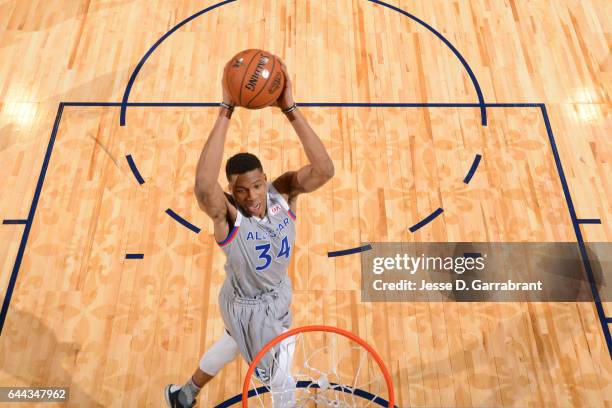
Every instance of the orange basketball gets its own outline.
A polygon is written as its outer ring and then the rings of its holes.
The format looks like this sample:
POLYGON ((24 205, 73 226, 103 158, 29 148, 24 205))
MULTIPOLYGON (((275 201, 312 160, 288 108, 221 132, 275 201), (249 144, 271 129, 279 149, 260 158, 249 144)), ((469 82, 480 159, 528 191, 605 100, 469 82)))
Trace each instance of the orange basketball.
POLYGON ((270 105, 276 101, 280 95, 285 85, 285 78, 281 68, 281 63, 273 54, 259 49, 250 49, 241 52, 234 56, 227 65, 225 69, 225 81, 233 101, 240 106, 251 109, 259 109, 270 105))

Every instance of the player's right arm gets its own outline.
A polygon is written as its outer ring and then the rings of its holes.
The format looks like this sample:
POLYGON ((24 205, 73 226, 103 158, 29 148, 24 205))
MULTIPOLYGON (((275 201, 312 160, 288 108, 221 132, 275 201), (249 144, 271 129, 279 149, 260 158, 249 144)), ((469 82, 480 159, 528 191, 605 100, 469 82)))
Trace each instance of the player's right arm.
MULTIPOLYGON (((229 125, 229 118, 232 114, 225 108, 221 106, 218 116, 202 151, 197 165, 194 192, 200 208, 213 220, 215 238, 219 243, 226 238, 229 232, 229 222, 233 223, 236 218, 236 209, 227 199, 218 181, 225 141, 229 125)), ((234 105, 223 81, 223 100, 225 104, 234 105)))

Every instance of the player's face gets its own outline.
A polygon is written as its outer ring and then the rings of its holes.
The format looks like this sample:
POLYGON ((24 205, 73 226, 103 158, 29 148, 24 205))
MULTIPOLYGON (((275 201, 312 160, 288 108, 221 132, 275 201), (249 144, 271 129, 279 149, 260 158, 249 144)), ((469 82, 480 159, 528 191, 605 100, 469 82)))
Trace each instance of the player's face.
POLYGON ((267 182, 266 175, 258 169, 237 175, 230 176, 230 187, 233 196, 239 205, 250 214, 262 218, 266 211, 267 199, 267 182))

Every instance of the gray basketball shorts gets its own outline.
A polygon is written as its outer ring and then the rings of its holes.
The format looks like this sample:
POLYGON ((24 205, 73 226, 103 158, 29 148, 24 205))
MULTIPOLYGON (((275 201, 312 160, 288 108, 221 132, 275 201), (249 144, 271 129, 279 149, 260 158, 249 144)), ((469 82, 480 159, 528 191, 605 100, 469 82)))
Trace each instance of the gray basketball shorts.
MULTIPOLYGON (((272 291, 261 294, 254 298, 241 297, 236 294, 229 279, 225 281, 220 292, 219 299, 220 308, 225 327, 238 346, 240 352, 246 361, 250 364, 262 348, 269 342, 291 326, 291 314, 290 310, 292 291, 290 279, 286 277, 284 281, 272 291)), ((263 382, 267 382, 272 378, 278 358, 279 347, 275 347, 272 353, 267 353, 258 365, 257 374, 263 382)))

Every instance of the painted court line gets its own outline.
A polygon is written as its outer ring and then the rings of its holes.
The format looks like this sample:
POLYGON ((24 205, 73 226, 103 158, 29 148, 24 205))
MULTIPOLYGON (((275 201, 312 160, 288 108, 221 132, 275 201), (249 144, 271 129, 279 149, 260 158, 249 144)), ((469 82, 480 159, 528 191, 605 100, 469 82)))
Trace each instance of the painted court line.
POLYGON ((41 169, 26 223, 22 236, 14 266, 10 276, 2 307, 0 314, 0 335, 1 335, 8 311, 19 270, 23 259, 29 235, 40 197, 44 181, 50 160, 54 144, 61 120, 64 104, 60 103, 58 107, 54 124, 41 169))
POLYGON ((580 224, 601 224, 601 219, 577 219, 577 222, 580 224))
MULTIPOLYGON (((388 407, 389 403, 383 398, 358 388, 353 389, 346 386, 335 383, 330 383, 329 385, 332 389, 349 394, 353 394, 361 398, 363 398, 364 402, 368 402, 367 407, 371 404, 376 404, 383 407, 388 407)), ((242 399, 242 394, 238 394, 215 406, 215 408, 227 408, 239 403, 242 399)), ((255 389, 250 389, 247 395, 250 399, 255 396, 264 394, 270 391, 268 387, 264 386, 261 386, 255 389)), ((301 388, 318 389, 321 387, 317 384, 310 381, 301 380, 296 383, 296 388, 301 389, 301 388)), ((397 404, 393 407, 397 408, 397 404)))
POLYGON ((27 222, 27 220, 23 219, 6 219, 1 222, 5 225, 17 225, 26 224, 27 222))
MULTIPOLYGON (((480 108, 480 104, 476 103, 440 103, 436 102, 426 103, 382 103, 354 102, 295 102, 300 107, 336 107, 365 108, 465 108, 480 108)), ((220 107, 219 102, 130 102, 125 105, 129 107, 220 107)), ((65 107, 118 107, 122 106, 122 102, 106 102, 84 101, 72 101, 63 103, 65 107)), ((543 103, 487 103, 483 106, 487 108, 539 108, 543 103)))
POLYGON ((612 338, 609 326, 606 322, 606 318, 589 260, 587 255, 584 241, 582 235, 569 189, 562 165, 545 105, 543 103, 540 107, 554 158, 565 198, 572 223, 581 254, 584 266, 586 270, 592 294, 604 336, 611 359, 612 359, 612 338))
POLYGON ((180 216, 175 212, 172 209, 168 208, 165 212, 171 217, 181 224, 182 225, 196 233, 198 233, 202 230, 189 222, 180 216))
POLYGON ((438 208, 433 212, 425 218, 408 229, 413 233, 415 232, 424 226, 432 221, 441 214, 442 214, 444 210, 442 208, 438 208))
POLYGON ((133 253, 135 254, 126 254, 126 258, 124 259, 144 259, 144 254, 139 254, 133 253))
POLYGON ((473 162, 471 167, 463 181, 465 184, 469 184, 471 180, 477 169, 482 157, 480 154, 476 154, 476 155, 473 162))
POLYGON ((369 244, 359 247, 352 248, 330 252, 328 252, 328 257, 336 257, 348 255, 367 251, 372 249, 372 246, 369 244))
POLYGON ((134 176, 140 185, 144 184, 145 182, 140 173, 133 159, 131 154, 127 154, 126 157, 129 166, 134 176))
MULTIPOLYGON (((387 8, 401 14, 422 26, 444 43, 448 49, 452 52, 459 61, 469 76, 476 93, 481 116, 481 122, 482 126, 487 126, 487 108, 481 88, 473 71, 465 59, 456 47, 445 37, 438 31, 430 25, 409 12, 380 0, 367 0, 370 2, 387 8)), ((171 35, 189 22, 217 8, 236 1, 237 0, 226 0, 215 4, 197 12, 181 21, 168 31, 154 43, 139 61, 131 74, 125 89, 121 103, 120 120, 120 126, 125 126, 126 122, 126 113, 128 105, 129 96, 135 81, 140 71, 153 52, 171 35)))
MULTIPOLYGON (((595 305, 609 352, 612 359, 612 341, 609 328, 610 318, 605 316, 598 291, 595 283, 590 263, 587 258, 585 246, 579 226, 582 223, 594 223, 594 219, 585 219, 579 220, 576 215, 562 167, 545 105, 540 103, 503 103, 499 104, 487 104, 487 107, 513 108, 536 107, 540 108, 545 124, 566 201, 587 274, 590 283, 595 305)), ((36 211, 45 177, 64 108, 68 106, 75 107, 84 106, 121 106, 121 103, 109 102, 60 102, 55 121, 30 209, 20 244, 17 257, 11 274, 0 314, 0 335, 1 335, 15 284, 25 251, 29 234, 36 211)), ((336 103, 332 104, 324 103, 304 103, 305 106, 380 107, 393 107, 389 105, 403 105, 398 107, 462 107, 469 108, 480 106, 477 104, 438 104, 434 103, 424 104, 364 104, 359 106, 349 103, 336 103)), ((145 103, 131 104, 129 106, 171 107, 176 106, 217 106, 217 103, 145 103)), ((169 208, 167 213, 179 222, 195 232, 200 232, 199 228, 184 220, 169 208)), ((431 221, 426 219, 413 227, 418 226, 425 221, 431 221)), ((437 214, 434 212, 429 218, 437 214)), ((437 211, 443 210, 440 207, 437 211)))

